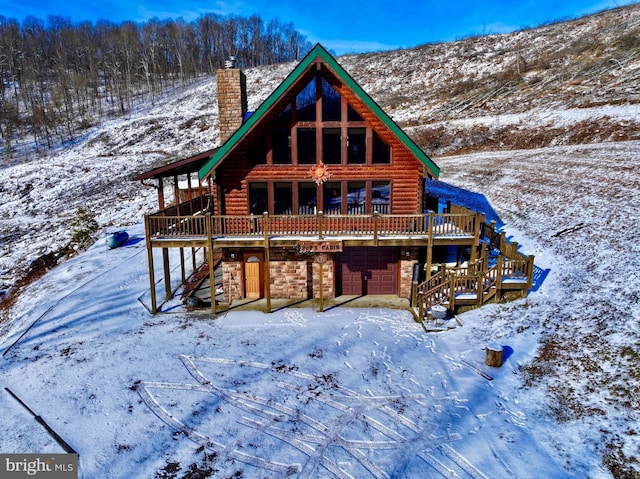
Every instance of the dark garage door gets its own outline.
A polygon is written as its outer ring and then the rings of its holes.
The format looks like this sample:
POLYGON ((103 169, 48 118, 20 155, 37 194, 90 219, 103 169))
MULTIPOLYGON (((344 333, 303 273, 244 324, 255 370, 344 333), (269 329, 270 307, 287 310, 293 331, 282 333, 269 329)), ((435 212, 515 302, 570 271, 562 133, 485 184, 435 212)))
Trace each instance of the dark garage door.
POLYGON ((397 259, 396 248, 391 247, 377 248, 371 247, 367 248, 345 248, 343 252, 338 254, 336 267, 337 273, 336 284, 337 294, 354 295, 397 294, 397 259))

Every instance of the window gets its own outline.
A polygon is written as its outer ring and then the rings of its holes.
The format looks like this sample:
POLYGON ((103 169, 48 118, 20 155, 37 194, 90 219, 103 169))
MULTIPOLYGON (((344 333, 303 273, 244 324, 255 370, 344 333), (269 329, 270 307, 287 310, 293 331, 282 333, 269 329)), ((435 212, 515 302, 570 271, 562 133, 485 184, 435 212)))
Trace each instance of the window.
POLYGON ((373 135, 373 144, 372 159, 372 163, 377 164, 389 164, 391 161, 390 148, 380 137, 374 130, 373 135))
POLYGON ((355 110, 351 105, 348 105, 347 116, 348 121, 364 121, 363 119, 355 110))
POLYGON ((249 184, 249 210, 251 214, 262 215, 266 211, 268 211, 268 197, 267 182, 255 182, 249 184))
POLYGON ((351 164, 364 164, 366 161, 366 128, 348 128, 348 154, 347 161, 351 164))
POLYGON ((341 206, 342 202, 341 193, 341 182, 328 182, 323 184, 323 189, 324 205, 323 212, 326 214, 341 214, 341 206))
POLYGON ((323 162, 326 164, 341 164, 341 128, 323 128, 323 162))
POLYGON ((298 214, 315 214, 317 211, 316 207, 317 205, 317 185, 314 183, 307 182, 298 184, 298 214))
POLYGON ((316 121, 316 81, 314 77, 309 83, 296 97, 296 113, 298 121, 316 121))
POLYGON ((274 208, 273 213, 277 215, 289 215, 293 213, 292 184, 283 182, 276 182, 274 185, 274 208))
POLYGON ((366 214, 366 186, 365 182, 348 182, 347 209, 347 214, 366 214))
POLYGON ((322 81, 322 121, 341 121, 341 97, 337 91, 323 78, 322 81))
POLYGON ((390 214, 390 182, 386 181, 373 181, 372 184, 372 212, 377 212, 383 214, 390 214))
POLYGON ((298 164, 316 164, 316 132, 315 128, 299 128, 297 131, 298 164))
POLYGON ((291 116, 292 108, 291 103, 288 103, 284 108, 278 115, 274 121, 278 124, 280 125, 284 125, 289 126, 291 122, 291 116))
POLYGON ((286 128, 274 128, 272 131, 272 141, 273 163, 278 164, 291 164, 291 141, 290 130, 286 128))
POLYGON ((251 165, 262 164, 266 164, 266 139, 263 133, 249 148, 247 156, 248 158, 248 163, 251 165))

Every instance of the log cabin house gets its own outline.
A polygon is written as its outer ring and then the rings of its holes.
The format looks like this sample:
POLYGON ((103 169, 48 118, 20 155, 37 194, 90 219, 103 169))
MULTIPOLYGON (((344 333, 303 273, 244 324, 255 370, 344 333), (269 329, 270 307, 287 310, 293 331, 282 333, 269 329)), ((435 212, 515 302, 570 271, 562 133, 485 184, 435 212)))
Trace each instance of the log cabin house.
MULTIPOLYGON (((450 311, 462 305, 483 303, 513 288, 525 295, 532 284, 533 257, 525 257, 479 213, 450 203, 440 212, 437 200, 426 193, 426 183, 439 177, 439 168, 352 78, 320 44, 315 46, 253 114, 247 113, 246 78, 231 60, 217 74, 221 147, 138 175, 134 180, 158 179, 159 211, 145 217, 153 314, 158 311, 153 250, 161 249, 166 298, 171 298, 169 248, 179 248, 183 283, 191 282, 185 275, 184 249, 192 248, 194 278, 214 277, 214 268, 221 268, 225 304, 245 298, 264 298, 269 311, 272 298, 317 299, 321 311, 324 299, 344 295, 395 295, 410 300, 421 320, 433 305, 445 305, 450 311), (164 182, 173 179, 175 204, 165 206, 164 182), (202 250, 203 266, 196 265, 196 249, 202 250), (179 190, 179 182, 188 186, 179 190)), ((211 309, 214 315, 222 306, 213 299, 211 309)), ((215 298, 214 284, 211 280, 211 298, 215 298)))

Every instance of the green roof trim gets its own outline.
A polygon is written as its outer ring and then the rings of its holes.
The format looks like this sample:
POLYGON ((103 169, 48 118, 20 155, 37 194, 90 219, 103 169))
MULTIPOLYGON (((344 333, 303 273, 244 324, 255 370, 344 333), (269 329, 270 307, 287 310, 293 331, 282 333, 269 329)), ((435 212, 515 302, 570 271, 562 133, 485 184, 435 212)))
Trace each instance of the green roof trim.
POLYGON ((316 44, 277 88, 243 124, 214 154, 211 158, 199 171, 199 178, 203 179, 228 155, 242 138, 249 132, 304 73, 311 64, 315 62, 316 58, 320 57, 324 62, 336 75, 342 81, 346 84, 405 146, 438 178, 440 169, 420 148, 384 111, 357 83, 320 44, 316 44))

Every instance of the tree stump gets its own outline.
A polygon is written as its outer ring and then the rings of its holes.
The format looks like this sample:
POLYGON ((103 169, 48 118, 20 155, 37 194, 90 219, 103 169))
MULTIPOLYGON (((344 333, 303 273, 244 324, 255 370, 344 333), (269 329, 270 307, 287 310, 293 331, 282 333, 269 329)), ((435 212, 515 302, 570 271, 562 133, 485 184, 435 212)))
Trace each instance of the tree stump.
POLYGON ((495 344, 489 344, 485 349, 486 353, 485 364, 489 366, 495 367, 499 367, 502 365, 503 357, 503 347, 499 345, 495 344))

